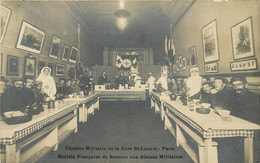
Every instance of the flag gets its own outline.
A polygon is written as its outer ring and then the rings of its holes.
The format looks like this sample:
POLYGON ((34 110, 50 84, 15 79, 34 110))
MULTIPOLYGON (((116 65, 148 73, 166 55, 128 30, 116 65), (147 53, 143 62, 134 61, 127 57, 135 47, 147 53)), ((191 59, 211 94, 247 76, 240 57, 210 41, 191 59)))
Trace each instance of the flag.
POLYGON ((165 54, 168 55, 168 40, 166 35, 165 38, 165 54))
POLYGON ((116 67, 121 68, 122 62, 122 58, 118 55, 117 54, 116 63, 116 67))

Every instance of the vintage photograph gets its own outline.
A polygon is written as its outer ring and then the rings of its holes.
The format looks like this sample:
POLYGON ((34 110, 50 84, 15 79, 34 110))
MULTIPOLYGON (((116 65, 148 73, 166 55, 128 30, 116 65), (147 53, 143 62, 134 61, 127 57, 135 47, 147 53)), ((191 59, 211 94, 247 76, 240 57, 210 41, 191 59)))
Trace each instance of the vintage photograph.
POLYGON ((38 74, 40 74, 42 70, 42 68, 46 67, 46 62, 42 61, 39 61, 38 64, 38 74))
POLYGON ((36 67, 36 58, 32 57, 25 56, 24 67, 24 76, 29 77, 35 77, 36 67))
POLYGON ((64 76, 64 65, 60 64, 56 64, 56 76, 64 76))
POLYGON ((53 58, 58 58, 58 55, 61 44, 61 39, 56 36, 53 36, 52 44, 51 47, 49 56, 53 58))
POLYGON ((252 17, 250 17, 235 25, 231 28, 232 40, 233 55, 235 60, 243 58, 251 57, 255 55, 254 52, 253 32, 252 29, 252 17))
POLYGON ((213 20, 212 22, 205 26, 202 30, 202 38, 203 48, 204 60, 205 62, 209 62, 219 60, 218 44, 217 31, 217 25, 216 20, 213 20))
POLYGON ((55 71, 55 67, 53 63, 49 63, 46 65, 50 68, 51 72, 51 73, 49 74, 54 75, 55 71))
POLYGON ((205 64, 205 73, 215 73, 219 72, 219 70, 218 63, 216 62, 211 63, 205 64))
POLYGON ((257 64, 257 60, 255 59, 250 59, 248 60, 233 62, 230 63, 231 71, 240 71, 253 70, 257 70, 258 68, 257 64))
POLYGON ((192 46, 194 47, 189 48, 188 52, 189 56, 189 62, 190 60, 189 64, 190 63, 189 65, 192 67, 197 66, 197 55, 196 46, 192 46))
POLYGON ((260 34, 260 0, 41 0, 1 0, 1 7, 0 82, 0 163, 202 163, 260 163, 260 34))
POLYGON ((23 20, 21 26, 17 42, 16 47, 16 48, 39 54, 40 54, 42 49, 45 36, 45 33, 36 27, 30 24, 23 20))
POLYGON ((2 43, 6 32, 9 21, 11 14, 11 10, 8 8, 2 5, 1 6, 1 34, 0 43, 2 43))
POLYGON ((70 53, 70 47, 69 47, 65 45, 63 51, 62 60, 67 61, 70 53))
POLYGON ((7 56, 7 65, 6 74, 10 76, 19 76, 20 64, 20 58, 16 56, 8 55, 7 56))
POLYGON ((78 49, 76 47, 72 46, 70 55, 69 60, 69 62, 76 63, 77 58, 78 54, 78 49))

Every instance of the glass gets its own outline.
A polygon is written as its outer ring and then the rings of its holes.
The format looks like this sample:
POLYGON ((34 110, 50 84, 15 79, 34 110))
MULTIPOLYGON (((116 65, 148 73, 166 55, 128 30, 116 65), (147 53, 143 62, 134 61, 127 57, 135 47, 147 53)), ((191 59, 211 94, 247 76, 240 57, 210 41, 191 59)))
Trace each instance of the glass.
POLYGON ((194 111, 195 105, 195 103, 191 100, 189 103, 189 107, 190 111, 194 111))

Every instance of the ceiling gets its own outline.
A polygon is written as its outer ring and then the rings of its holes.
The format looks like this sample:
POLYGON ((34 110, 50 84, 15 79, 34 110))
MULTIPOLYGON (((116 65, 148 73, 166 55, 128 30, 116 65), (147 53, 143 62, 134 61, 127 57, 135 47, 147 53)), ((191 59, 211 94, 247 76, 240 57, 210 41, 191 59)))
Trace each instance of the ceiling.
POLYGON ((61 2, 65 7, 79 22, 82 26, 83 30, 92 35, 95 42, 101 46, 112 47, 148 47, 155 46, 161 43, 165 35, 165 34, 169 33, 170 25, 171 24, 175 25, 178 21, 185 13, 191 6, 195 0, 184 0, 152 1, 124 1, 124 9, 130 12, 131 16, 127 18, 128 23, 127 27, 123 30, 121 30, 117 27, 116 22, 117 18, 114 14, 115 11, 120 9, 119 1, 102 1, 63 1, 61 2))

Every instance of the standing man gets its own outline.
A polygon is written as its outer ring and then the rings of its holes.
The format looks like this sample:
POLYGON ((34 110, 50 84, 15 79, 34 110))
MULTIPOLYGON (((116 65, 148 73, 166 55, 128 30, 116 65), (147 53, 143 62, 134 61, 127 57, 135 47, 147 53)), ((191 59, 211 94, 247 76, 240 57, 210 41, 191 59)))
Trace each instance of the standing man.
POLYGON ((106 73, 107 72, 103 71, 101 76, 99 77, 98 81, 98 85, 106 85, 104 84, 108 83, 108 76, 107 78, 106 73))
POLYGON ((211 105, 216 109, 225 109, 230 110, 231 102, 232 104, 231 97, 231 91, 229 91, 226 87, 227 82, 228 84, 228 80, 224 77, 218 76, 220 77, 216 77, 214 83, 215 88, 211 90, 211 105))
POLYGON ((163 88, 164 90, 168 90, 168 85, 167 76, 167 72, 165 71, 163 71, 161 77, 157 80, 156 84, 160 86, 159 87, 163 88))
POLYGON ((260 102, 259 95, 256 94, 251 92, 247 89, 247 81, 245 77, 232 77, 230 83, 231 83, 233 88, 232 95, 232 101, 231 114, 233 115, 241 118, 255 123, 260 124, 259 116, 260 114, 260 102))
POLYGON ((152 90, 156 87, 154 86, 155 82, 155 78, 153 77, 151 71, 148 75, 148 79, 147 83, 149 87, 149 95, 151 95, 152 90))

